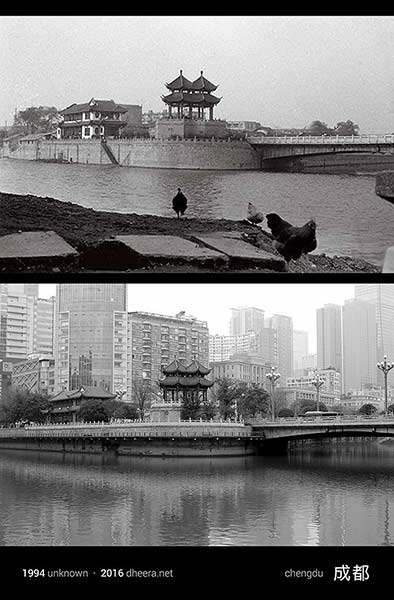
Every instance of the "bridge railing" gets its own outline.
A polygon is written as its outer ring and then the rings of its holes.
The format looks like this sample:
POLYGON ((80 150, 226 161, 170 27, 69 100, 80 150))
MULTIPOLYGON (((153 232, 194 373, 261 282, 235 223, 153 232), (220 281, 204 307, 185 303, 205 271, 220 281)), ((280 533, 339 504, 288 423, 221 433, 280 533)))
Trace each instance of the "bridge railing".
POLYGON ((281 137, 267 136, 248 136, 247 141, 252 144, 283 145, 291 144, 292 145, 317 145, 322 144, 326 145, 339 144, 351 145, 364 144, 394 144, 394 134, 387 134, 383 135, 375 134, 365 134, 367 135, 351 136, 285 136, 281 137))
POLYGON ((367 424, 372 423, 394 424, 394 415, 343 415, 341 416, 329 416, 325 417, 321 416, 315 417, 316 416, 306 417, 301 416, 295 417, 277 417, 274 421, 270 418, 264 419, 254 419, 248 420, 248 424, 254 426, 263 425, 300 424, 327 423, 342 424, 347 424, 356 423, 360 424, 365 423, 367 424))

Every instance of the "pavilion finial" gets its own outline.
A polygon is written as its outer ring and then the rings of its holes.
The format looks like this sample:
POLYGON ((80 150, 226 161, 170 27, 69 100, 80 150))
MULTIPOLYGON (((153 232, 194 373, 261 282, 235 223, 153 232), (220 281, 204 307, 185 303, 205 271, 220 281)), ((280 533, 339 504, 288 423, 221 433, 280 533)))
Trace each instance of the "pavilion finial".
POLYGON ((184 70, 180 69, 180 75, 182 75, 183 71, 184 70))
POLYGON ((201 70, 200 74, 201 72, 201 77, 203 74, 203 70, 201 70))

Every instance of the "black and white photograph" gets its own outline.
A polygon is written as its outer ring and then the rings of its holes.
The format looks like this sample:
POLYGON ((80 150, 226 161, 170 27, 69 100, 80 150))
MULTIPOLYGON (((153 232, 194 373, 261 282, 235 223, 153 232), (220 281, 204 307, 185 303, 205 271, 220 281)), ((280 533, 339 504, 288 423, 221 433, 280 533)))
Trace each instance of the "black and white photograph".
POLYGON ((0 15, 0 580, 28 591, 66 587, 134 592, 220 589, 225 593, 241 582, 245 589, 265 591, 266 586, 366 588, 389 582, 394 537, 394 16, 0 15))
POLYGON ((0 420, 0 544, 4 546, 265 546, 392 546, 394 533, 393 435, 394 427, 394 284, 135 284, 101 283, 21 284, 0 284, 2 336, 0 420))
POLYGON ((393 272, 394 128, 393 85, 394 17, 145 16, 87 16, 9 16, 0 18, 0 130, 1 140, 0 155, 0 272, 146 272, 365 273, 393 272))

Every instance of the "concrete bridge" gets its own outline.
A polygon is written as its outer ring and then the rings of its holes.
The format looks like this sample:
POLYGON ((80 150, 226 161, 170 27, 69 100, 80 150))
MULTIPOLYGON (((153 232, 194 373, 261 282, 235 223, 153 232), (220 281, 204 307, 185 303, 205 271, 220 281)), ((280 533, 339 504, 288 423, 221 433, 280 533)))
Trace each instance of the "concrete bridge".
POLYGON ((254 419, 245 424, 240 422, 212 421, 182 421, 170 423, 131 422, 117 423, 89 423, 34 425, 20 427, 0 428, 0 448, 27 450, 48 450, 66 452, 99 453, 110 451, 120 454, 154 456, 235 456, 257 454, 279 454, 287 452, 288 442, 293 440, 320 439, 334 437, 394 437, 394 416, 371 416, 352 415, 339 417, 305 417, 269 419, 254 419))
MULTIPOLYGON (((338 163, 338 155, 357 155, 359 163, 366 160, 367 155, 377 162, 389 161, 394 155, 394 134, 382 135, 338 136, 297 136, 271 137, 249 136, 247 139, 250 145, 259 153, 261 170, 274 170, 283 167, 297 166, 297 171, 304 160, 309 158, 309 164, 319 163, 319 157, 334 157, 338 163), (311 160, 314 156, 316 160, 311 160)), ((352 162, 348 156, 348 162, 352 162)), ((342 162, 347 158, 343 157, 342 162)))
POLYGON ((288 442, 296 440, 308 440, 338 437, 394 437, 394 416, 374 416, 350 415, 338 417, 311 417, 279 418, 275 420, 254 420, 250 422, 253 431, 252 435, 258 439, 269 453, 279 451, 286 452, 288 442))

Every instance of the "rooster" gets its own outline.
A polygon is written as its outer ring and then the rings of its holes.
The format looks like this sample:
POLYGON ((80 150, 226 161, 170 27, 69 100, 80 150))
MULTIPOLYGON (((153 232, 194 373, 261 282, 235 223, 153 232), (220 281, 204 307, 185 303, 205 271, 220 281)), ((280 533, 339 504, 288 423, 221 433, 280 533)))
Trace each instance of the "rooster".
POLYGON ((316 225, 314 220, 311 220, 301 227, 295 227, 275 213, 271 213, 266 216, 267 220, 267 224, 271 232, 274 239, 273 245, 288 263, 292 259, 297 260, 303 254, 307 254, 317 248, 316 231, 316 225))
POLYGON ((249 201, 248 206, 247 220, 251 223, 255 225, 256 225, 260 223, 264 220, 264 216, 263 213, 259 212, 257 208, 250 202, 249 201))
POLYGON ((178 220, 180 217, 181 214, 182 216, 185 212, 187 207, 187 199, 184 195, 181 190, 181 188, 178 188, 178 192, 175 197, 174 196, 172 203, 174 211, 177 213, 178 220))

